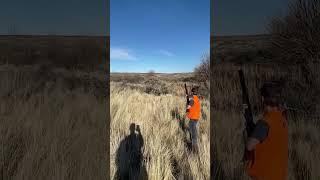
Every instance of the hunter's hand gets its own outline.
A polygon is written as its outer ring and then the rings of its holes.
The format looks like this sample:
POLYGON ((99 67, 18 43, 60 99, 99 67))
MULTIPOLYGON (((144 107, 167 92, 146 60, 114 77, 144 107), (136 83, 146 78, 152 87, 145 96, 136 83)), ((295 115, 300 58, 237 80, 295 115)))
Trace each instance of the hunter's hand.
POLYGON ((244 158, 245 161, 254 161, 254 150, 248 151, 250 150, 245 149, 244 158))
POLYGON ((248 105, 247 104, 243 104, 242 107, 242 111, 244 114, 247 108, 248 110, 248 105))

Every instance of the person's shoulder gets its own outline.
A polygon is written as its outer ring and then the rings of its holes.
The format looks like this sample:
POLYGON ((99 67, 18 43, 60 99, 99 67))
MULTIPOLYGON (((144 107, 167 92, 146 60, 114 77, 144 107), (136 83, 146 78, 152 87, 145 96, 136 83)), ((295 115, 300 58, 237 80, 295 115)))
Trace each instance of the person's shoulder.
POLYGON ((259 118, 256 123, 256 124, 267 125, 268 125, 268 124, 265 118, 259 118))
POLYGON ((191 95, 193 99, 194 97, 200 99, 200 95, 196 94, 192 95, 191 95))

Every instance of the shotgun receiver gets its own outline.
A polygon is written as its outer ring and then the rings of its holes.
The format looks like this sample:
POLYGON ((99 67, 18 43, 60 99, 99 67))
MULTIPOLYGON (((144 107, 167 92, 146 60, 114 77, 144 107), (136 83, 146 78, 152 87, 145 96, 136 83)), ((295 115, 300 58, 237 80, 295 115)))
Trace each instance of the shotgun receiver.
POLYGON ((245 81, 244 76, 244 74, 242 70, 239 70, 238 72, 239 74, 242 91, 242 93, 243 105, 247 105, 246 106, 244 110, 245 126, 247 136, 251 136, 250 135, 253 131, 255 127, 255 124, 253 120, 253 115, 250 102, 249 100, 248 91, 245 81))

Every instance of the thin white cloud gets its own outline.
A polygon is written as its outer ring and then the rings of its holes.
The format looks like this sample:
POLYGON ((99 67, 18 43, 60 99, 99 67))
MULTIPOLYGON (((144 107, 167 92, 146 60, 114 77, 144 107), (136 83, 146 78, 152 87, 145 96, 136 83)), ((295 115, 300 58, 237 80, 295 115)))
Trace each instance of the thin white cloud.
POLYGON ((171 57, 175 55, 171 52, 166 50, 160 49, 162 50, 159 50, 160 53, 166 56, 171 57))
POLYGON ((119 60, 137 60, 137 58, 133 55, 132 55, 130 50, 122 48, 110 48, 110 59, 119 60))

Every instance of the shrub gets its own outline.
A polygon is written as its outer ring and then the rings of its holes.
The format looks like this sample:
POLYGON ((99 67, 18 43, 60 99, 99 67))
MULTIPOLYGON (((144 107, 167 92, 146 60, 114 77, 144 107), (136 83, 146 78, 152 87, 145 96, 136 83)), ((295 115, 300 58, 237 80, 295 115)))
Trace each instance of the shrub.
POLYGON ((297 0, 288 7, 290 7, 287 15, 283 17, 277 17, 272 20, 270 26, 270 31, 273 37, 272 45, 274 46, 274 50, 277 51, 283 61, 290 63, 294 62, 299 64, 314 60, 319 60, 320 54, 320 1, 316 0, 297 0))
POLYGON ((210 58, 207 54, 205 55, 201 58, 201 62, 194 70, 195 77, 201 82, 205 82, 210 80, 210 58))
POLYGON ((147 76, 150 77, 154 77, 155 75, 155 71, 154 70, 150 70, 149 72, 148 70, 147 76))
POLYGON ((195 80, 196 78, 201 85, 199 89, 200 92, 199 93, 205 96, 209 95, 210 81, 210 56, 206 54, 202 57, 201 62, 194 70, 194 72, 195 80))
POLYGON ((150 79, 146 81, 145 82, 146 86, 145 88, 145 92, 149 94, 150 94, 159 95, 157 96, 164 94, 168 94, 169 92, 169 91, 165 83, 159 80, 155 79, 150 79))
POLYGON ((320 100, 317 96, 314 96, 319 90, 318 80, 319 72, 314 70, 314 67, 318 67, 320 62, 320 0, 296 0, 289 6, 289 10, 287 15, 283 17, 277 17, 272 20, 270 24, 270 32, 272 36, 272 49, 275 54, 278 61, 287 65, 298 65, 299 69, 303 78, 298 82, 307 88, 303 90, 306 92, 306 99, 313 99, 311 104, 320 100))

